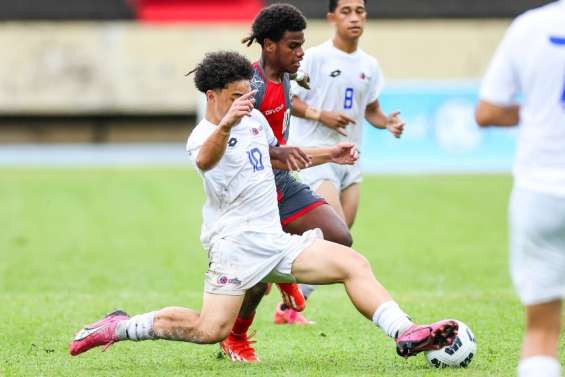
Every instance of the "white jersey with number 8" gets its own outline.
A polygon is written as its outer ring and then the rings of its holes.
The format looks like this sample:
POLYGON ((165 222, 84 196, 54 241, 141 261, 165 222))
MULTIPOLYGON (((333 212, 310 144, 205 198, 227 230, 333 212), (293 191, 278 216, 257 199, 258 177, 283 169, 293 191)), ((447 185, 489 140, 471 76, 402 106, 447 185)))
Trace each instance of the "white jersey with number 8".
POLYGON ((377 100, 384 84, 384 79, 377 60, 360 49, 350 54, 336 48, 331 40, 307 50, 300 69, 310 76, 311 91, 298 86, 296 82, 292 81, 292 93, 312 107, 323 110, 343 113, 356 121, 357 125, 350 125, 345 129, 349 136, 345 137, 318 122, 292 117, 290 129, 289 144, 303 146, 331 146, 339 142, 348 141, 360 146, 362 137, 362 126, 364 122, 366 106, 377 100))

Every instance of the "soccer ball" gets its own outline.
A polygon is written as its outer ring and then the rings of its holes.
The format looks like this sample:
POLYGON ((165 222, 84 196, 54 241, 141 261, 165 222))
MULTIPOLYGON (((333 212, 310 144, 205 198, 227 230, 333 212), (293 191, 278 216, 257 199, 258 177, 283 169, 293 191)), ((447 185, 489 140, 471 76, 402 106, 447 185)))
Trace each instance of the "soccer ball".
POLYGON ((459 368, 466 368, 471 362, 477 351, 477 346, 475 337, 469 327, 460 321, 455 321, 459 324, 458 334, 451 345, 438 350, 426 352, 425 356, 430 366, 437 368, 444 368, 448 367, 459 368))

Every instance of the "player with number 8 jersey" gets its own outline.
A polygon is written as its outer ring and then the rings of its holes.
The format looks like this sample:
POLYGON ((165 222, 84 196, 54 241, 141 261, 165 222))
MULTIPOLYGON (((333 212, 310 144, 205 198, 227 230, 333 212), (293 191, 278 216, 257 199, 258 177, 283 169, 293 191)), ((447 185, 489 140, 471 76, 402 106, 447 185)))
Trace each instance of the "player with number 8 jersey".
POLYGON ((333 41, 329 40, 322 44, 306 51, 304 60, 301 64, 301 69, 309 75, 312 88, 308 90, 293 83, 291 93, 309 106, 317 109, 342 113, 355 122, 343 126, 344 133, 336 132, 335 128, 330 128, 319 120, 292 117, 291 122, 289 143, 304 146, 331 146, 343 141, 352 142, 360 146, 362 140, 362 125, 365 119, 365 113, 368 105, 377 101, 384 85, 384 77, 377 60, 360 49, 350 53, 341 50, 334 45, 333 41))
MULTIPOLYGON (((385 115, 378 100, 384 84, 384 77, 377 60, 358 47, 367 16, 365 0, 330 0, 327 18, 335 27, 335 34, 333 38, 318 46, 308 49, 301 64, 301 70, 310 77, 310 91, 293 82, 292 89, 293 116, 291 120, 289 143, 303 147, 331 146, 341 142, 349 142, 360 146, 362 142, 363 125, 366 121, 374 127, 387 130, 397 138, 401 136, 405 125, 396 113, 385 115)), ((335 164, 320 165, 300 172, 300 179, 328 202, 350 228, 354 223, 360 198, 361 169, 358 163, 352 166, 339 166, 335 164)), ((303 286, 301 286, 306 298, 316 288, 303 286)))

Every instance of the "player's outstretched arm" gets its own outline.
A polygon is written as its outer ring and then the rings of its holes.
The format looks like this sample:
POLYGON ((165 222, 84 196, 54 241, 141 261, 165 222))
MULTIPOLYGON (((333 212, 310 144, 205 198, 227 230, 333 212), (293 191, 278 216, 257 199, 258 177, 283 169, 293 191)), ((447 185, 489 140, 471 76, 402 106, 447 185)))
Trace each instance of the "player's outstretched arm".
POLYGON ((304 152, 312 157, 312 161, 311 166, 315 166, 330 162, 343 165, 353 165, 359 158, 359 151, 354 143, 338 143, 336 146, 328 147, 304 148, 304 152))
POLYGON ((366 106, 365 117, 368 122, 376 128, 382 129, 386 129, 397 138, 400 138, 404 130, 405 124, 399 117, 400 112, 394 112, 387 116, 383 111, 378 100, 366 106))
POLYGON ((321 123, 327 127, 332 129, 343 136, 347 136, 345 129, 347 125, 356 123, 355 121, 344 114, 336 112, 325 111, 311 107, 306 103, 297 97, 295 95, 292 100, 292 114, 295 116, 306 119, 317 121, 321 123))
POLYGON ((282 146, 271 146, 269 149, 272 167, 279 170, 298 171, 307 168, 311 166, 312 158, 299 147, 282 146))
POLYGON ((254 107, 254 99, 255 91, 251 91, 235 100, 229 110, 224 116, 215 130, 203 144, 197 156, 196 163, 199 169, 203 171, 207 171, 211 169, 220 161, 224 154, 226 149, 232 127, 238 124, 243 117, 250 114, 254 107))
POLYGON ((486 127, 494 125, 499 126, 516 126, 519 122, 519 106, 516 105, 505 107, 493 104, 483 100, 481 100, 477 106, 475 117, 478 124, 482 127, 486 127))

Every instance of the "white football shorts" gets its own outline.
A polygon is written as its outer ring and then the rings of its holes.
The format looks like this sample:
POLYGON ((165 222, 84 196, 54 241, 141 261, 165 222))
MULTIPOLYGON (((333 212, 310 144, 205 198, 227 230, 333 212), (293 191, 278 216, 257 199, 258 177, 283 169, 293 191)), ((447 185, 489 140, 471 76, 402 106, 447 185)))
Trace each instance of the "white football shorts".
POLYGON ((323 239, 323 235, 320 229, 313 229, 300 236, 281 232, 266 233, 262 232, 243 232, 236 238, 225 238, 215 241, 208 252, 209 268, 205 278, 205 291, 212 294, 233 295, 241 295, 261 281, 277 283, 288 283, 296 281, 291 274, 292 265, 298 255, 312 244, 316 239, 323 239))
POLYGON ((565 197, 560 197, 534 192, 520 188, 514 188, 510 202, 509 214, 510 236, 510 266, 513 283, 524 306, 550 302, 565 297, 565 197))
POLYGON ((351 165, 341 165, 333 163, 328 163, 305 169, 300 171, 299 175, 302 182, 310 186, 312 190, 316 191, 323 181, 331 181, 339 192, 340 192, 354 184, 362 183, 362 176, 359 164, 351 165))

